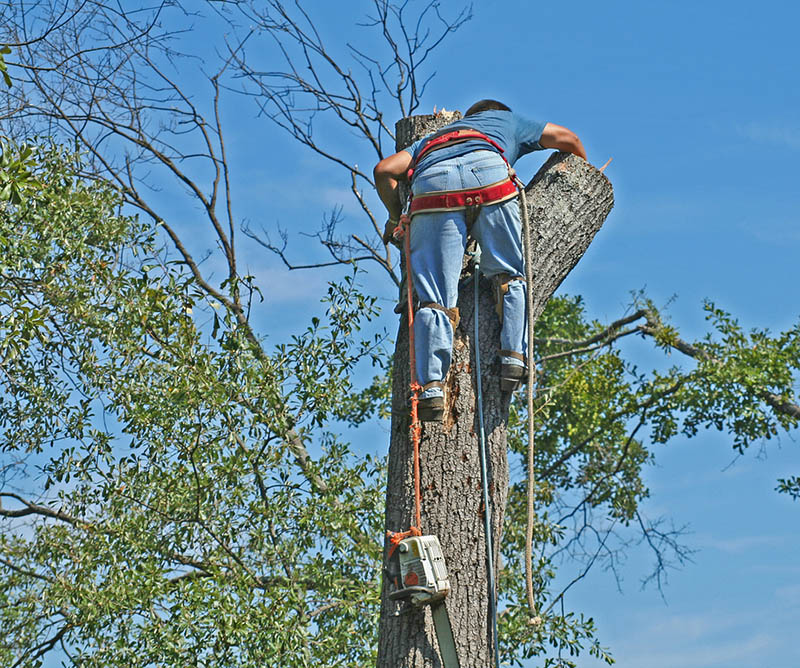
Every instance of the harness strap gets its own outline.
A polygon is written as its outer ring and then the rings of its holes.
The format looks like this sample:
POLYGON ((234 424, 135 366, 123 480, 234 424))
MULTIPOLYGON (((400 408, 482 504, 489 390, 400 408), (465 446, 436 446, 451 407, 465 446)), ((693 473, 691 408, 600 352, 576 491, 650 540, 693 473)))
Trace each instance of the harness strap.
POLYGON ((487 143, 495 149, 506 164, 508 171, 508 178, 481 188, 425 193, 416 197, 409 195, 409 217, 421 212, 465 210, 465 220, 468 234, 477 219, 483 205, 499 203, 516 197, 517 191, 516 175, 504 154, 504 149, 496 141, 479 131, 468 127, 443 133, 430 139, 420 148, 407 173, 408 181, 411 182, 418 162, 429 152, 447 146, 471 140, 479 140, 487 143))
POLYGON ((497 352, 501 356, 508 356, 523 362, 524 364, 525 358, 523 354, 515 351, 509 350, 501 350, 497 352))
POLYGON ((510 177, 496 183, 480 188, 449 191, 432 192, 416 195, 411 201, 410 216, 423 212, 457 210, 467 208, 499 203, 511 199, 517 195, 517 187, 510 177))
POLYGON ((426 153, 450 145, 474 139, 485 141, 499 151, 504 160, 504 149, 496 142, 486 135, 476 130, 469 128, 464 128, 444 133, 429 140, 418 152, 416 157, 407 173, 409 182, 411 181, 417 164, 426 153))
POLYGON ((431 381, 420 387, 423 392, 429 389, 434 388, 443 388, 444 386, 443 381, 431 381))
POLYGON ((454 330, 456 329, 460 321, 460 312, 458 308, 459 307, 447 308, 440 304, 433 302, 425 302, 419 305, 419 309, 430 308, 441 311, 448 317, 454 330))
POLYGON ((508 287, 511 282, 525 280, 520 276, 512 276, 507 273, 501 273, 492 277, 492 280, 494 289, 495 309, 498 315, 501 325, 503 321, 504 309, 504 296, 508 291, 508 287))
POLYGON ((482 207, 482 203, 480 203, 469 205, 465 208, 465 222, 468 234, 471 235, 473 226, 477 220, 482 207))

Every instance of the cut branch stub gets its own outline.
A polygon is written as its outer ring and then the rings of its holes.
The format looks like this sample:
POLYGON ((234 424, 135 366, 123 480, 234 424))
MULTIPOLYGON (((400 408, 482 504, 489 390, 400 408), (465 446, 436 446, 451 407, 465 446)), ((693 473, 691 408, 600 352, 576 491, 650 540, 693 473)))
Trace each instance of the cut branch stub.
POLYGON ((579 157, 559 152, 552 155, 540 169, 525 189, 527 198, 534 259, 533 265, 534 285, 534 315, 537 320, 551 296, 584 254, 614 205, 613 189, 607 177, 597 169, 579 157))

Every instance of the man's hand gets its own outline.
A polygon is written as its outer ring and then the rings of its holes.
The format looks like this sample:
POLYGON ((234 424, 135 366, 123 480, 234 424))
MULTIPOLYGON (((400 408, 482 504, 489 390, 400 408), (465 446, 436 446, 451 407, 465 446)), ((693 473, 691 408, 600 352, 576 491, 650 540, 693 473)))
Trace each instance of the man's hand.
POLYGON ((399 245, 398 241, 394 238, 394 232, 396 228, 399 223, 399 220, 390 218, 385 224, 382 240, 384 244, 394 243, 395 245, 399 245))

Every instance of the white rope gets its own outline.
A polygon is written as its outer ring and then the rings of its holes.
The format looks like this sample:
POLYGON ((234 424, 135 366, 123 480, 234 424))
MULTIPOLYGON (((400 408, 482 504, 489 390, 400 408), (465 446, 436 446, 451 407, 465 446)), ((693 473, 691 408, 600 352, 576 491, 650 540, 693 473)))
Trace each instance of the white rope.
POLYGON ((541 624, 542 620, 537 611, 533 588, 533 577, 532 560, 535 511, 534 422, 534 412, 533 399, 535 374, 534 355, 533 270, 533 254, 526 196, 524 186, 520 180, 514 177, 519 190, 526 282, 527 346, 528 380, 527 384, 528 468, 527 493, 527 516, 525 558, 526 584, 526 593, 531 615, 529 623, 535 625, 541 624))

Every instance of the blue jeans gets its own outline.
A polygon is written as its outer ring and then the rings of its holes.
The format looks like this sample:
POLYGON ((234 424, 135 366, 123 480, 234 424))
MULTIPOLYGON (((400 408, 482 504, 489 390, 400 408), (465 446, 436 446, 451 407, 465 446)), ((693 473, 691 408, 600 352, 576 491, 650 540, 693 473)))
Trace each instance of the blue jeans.
MULTIPOLYGON (((518 199, 482 207, 470 233, 481 247, 481 270, 488 278, 503 273, 524 279, 510 282, 504 297, 500 349, 525 354, 526 335, 524 267, 518 199)), ((456 307, 462 260, 467 240, 465 211, 418 213, 413 218, 410 241, 413 284, 420 302, 433 302, 448 308, 456 307)), ((415 175, 412 186, 412 194, 483 187, 507 178, 508 168, 502 158, 494 151, 482 150, 437 163, 415 175)), ((414 327, 417 377, 420 384, 444 380, 451 362, 453 335, 452 325, 444 312, 428 307, 417 311, 414 327)), ((422 393, 421 398, 442 396, 442 389, 434 387, 422 393)), ((500 362, 521 365, 522 361, 509 356, 502 356, 500 362)))

